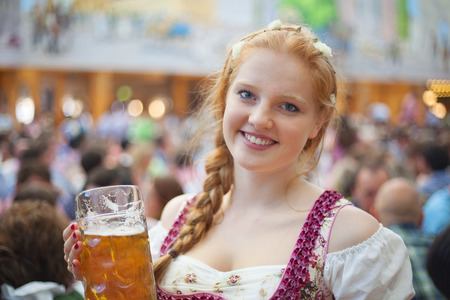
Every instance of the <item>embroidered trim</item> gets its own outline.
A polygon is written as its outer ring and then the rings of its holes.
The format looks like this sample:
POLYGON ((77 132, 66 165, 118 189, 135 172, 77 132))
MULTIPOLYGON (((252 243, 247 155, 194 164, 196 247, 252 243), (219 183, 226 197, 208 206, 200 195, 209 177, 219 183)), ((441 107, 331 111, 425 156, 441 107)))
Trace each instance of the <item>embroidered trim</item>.
POLYGON ((337 201, 342 198, 342 195, 334 191, 325 191, 315 203, 306 220, 301 231, 288 264, 282 278, 279 286, 272 297, 269 299, 298 299, 298 298, 303 287, 310 282, 309 269, 310 260, 325 217, 337 201))
POLYGON ((161 247, 160 256, 162 256, 166 255, 171 246, 178 236, 182 226, 185 222, 190 209, 195 202, 197 198, 197 196, 196 196, 189 200, 178 215, 177 219, 176 220, 173 224, 161 247))
POLYGON ((157 293, 157 299, 160 300, 226 300, 228 299, 221 296, 209 293, 197 293, 186 295, 181 295, 183 294, 178 295, 169 293, 161 289, 158 284, 157 293))

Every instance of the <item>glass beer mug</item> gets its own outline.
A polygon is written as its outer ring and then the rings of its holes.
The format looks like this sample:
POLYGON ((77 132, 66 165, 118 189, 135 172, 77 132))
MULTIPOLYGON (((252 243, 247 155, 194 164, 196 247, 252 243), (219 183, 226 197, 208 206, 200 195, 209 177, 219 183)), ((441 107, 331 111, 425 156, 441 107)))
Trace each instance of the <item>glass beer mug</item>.
POLYGON ((82 234, 82 240, 84 248, 81 254, 81 268, 85 290, 85 299, 156 299, 156 293, 146 219, 144 213, 144 205, 140 189, 136 186, 127 185, 94 188, 79 193, 76 198, 76 211, 77 221, 82 234))

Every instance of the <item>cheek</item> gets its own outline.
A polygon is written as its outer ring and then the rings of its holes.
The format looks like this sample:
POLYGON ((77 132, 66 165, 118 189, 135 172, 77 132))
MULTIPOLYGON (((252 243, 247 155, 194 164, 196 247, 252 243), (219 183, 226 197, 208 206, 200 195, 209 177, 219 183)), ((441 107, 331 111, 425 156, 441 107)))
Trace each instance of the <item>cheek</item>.
POLYGON ((286 123, 288 124, 284 124, 284 126, 279 128, 285 128, 281 131, 278 132, 285 137, 283 139, 285 144, 291 148, 294 153, 295 151, 296 155, 298 155, 302 152, 308 140, 308 135, 309 131, 305 130, 300 130, 298 129, 303 127, 293 126, 291 125, 293 124, 286 123))
POLYGON ((245 118, 243 115, 242 110, 240 110, 234 105, 228 105, 225 109, 223 120, 223 130, 225 138, 229 137, 238 130, 242 125, 245 120, 245 118))

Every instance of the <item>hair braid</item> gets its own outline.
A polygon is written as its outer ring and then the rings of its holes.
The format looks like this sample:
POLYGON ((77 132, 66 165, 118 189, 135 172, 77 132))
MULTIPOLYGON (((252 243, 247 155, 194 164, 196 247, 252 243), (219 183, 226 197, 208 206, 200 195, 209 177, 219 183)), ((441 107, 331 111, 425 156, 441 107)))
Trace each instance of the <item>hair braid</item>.
MULTIPOLYGON (((216 149, 206 158, 205 168, 207 176, 204 182, 203 190, 198 196, 195 206, 189 214, 186 221, 172 247, 179 254, 186 252, 202 239, 211 226, 214 217, 221 207, 223 197, 231 188, 233 177, 233 162, 220 130, 216 136, 216 149)), ((172 256, 167 254, 157 260, 154 265, 155 280, 159 281, 170 263, 172 256)))

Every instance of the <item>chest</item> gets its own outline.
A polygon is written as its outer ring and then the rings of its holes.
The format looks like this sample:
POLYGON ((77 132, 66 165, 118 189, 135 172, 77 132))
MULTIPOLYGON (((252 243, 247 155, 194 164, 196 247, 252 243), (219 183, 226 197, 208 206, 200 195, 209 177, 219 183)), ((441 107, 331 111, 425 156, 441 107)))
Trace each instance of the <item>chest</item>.
POLYGON ((204 239, 187 252, 186 255, 201 261, 215 269, 222 271, 226 271, 259 266, 270 265, 286 265, 288 262, 293 250, 301 229, 307 217, 301 215, 285 216, 279 216, 275 215, 271 216, 257 217, 249 215, 246 219, 236 219, 229 216, 214 225, 207 233, 204 239))

